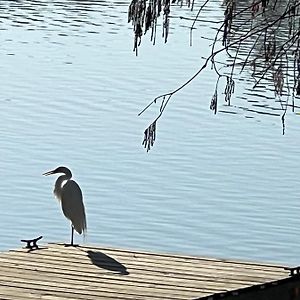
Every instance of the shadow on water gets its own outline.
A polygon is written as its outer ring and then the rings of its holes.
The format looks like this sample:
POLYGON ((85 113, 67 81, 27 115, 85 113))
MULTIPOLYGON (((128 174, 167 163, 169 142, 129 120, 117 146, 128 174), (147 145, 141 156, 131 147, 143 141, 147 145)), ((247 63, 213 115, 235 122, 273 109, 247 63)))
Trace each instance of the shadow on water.
POLYGON ((101 252, 89 251, 87 251, 87 254, 93 264, 100 268, 101 268, 115 272, 116 272, 122 275, 129 275, 129 272, 128 272, 126 267, 122 264, 113 258, 101 252))

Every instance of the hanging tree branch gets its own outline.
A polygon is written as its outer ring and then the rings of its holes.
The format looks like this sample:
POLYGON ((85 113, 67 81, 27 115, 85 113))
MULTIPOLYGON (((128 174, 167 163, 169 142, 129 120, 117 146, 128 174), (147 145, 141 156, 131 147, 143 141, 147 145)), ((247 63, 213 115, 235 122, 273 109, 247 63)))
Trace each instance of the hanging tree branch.
MULTIPOLYGON (((275 95, 281 99, 285 84, 290 95, 289 79, 293 73, 293 104, 295 96, 300 95, 300 0, 289 0, 284 10, 280 13, 280 0, 273 2, 272 7, 268 0, 262 0, 254 1, 248 6, 238 10, 236 0, 227 0, 222 23, 218 28, 211 46, 211 52, 195 74, 188 79, 181 85, 172 91, 158 96, 147 105, 138 115, 142 114, 151 106, 160 102, 159 113, 152 123, 145 129, 143 144, 148 152, 153 145, 156 137, 157 122, 163 114, 173 95, 189 85, 210 63, 217 76, 216 87, 210 105, 210 109, 217 113, 218 97, 218 86, 221 78, 226 77, 225 95, 224 100, 231 106, 231 98, 234 92, 235 86, 234 74, 237 66, 241 66, 240 72, 244 71, 247 66, 252 67, 255 80, 254 88, 264 80, 273 80, 275 95), (230 73, 220 73, 219 63, 215 60, 216 56, 225 51, 232 60, 230 73), (253 43, 243 62, 238 63, 239 53, 249 42, 253 43), (244 21, 239 23, 239 28, 249 28, 242 33, 235 30, 235 23, 241 17, 244 21), (280 29, 287 24, 288 28, 288 33, 284 35, 280 29), (293 60, 293 69, 289 71, 288 66, 288 60, 293 60), (259 43, 263 43, 263 48, 259 50, 259 43), (260 51, 254 55, 254 50, 260 51), (272 71, 272 77, 267 75, 272 71), (222 39, 218 38, 222 32, 222 39), (235 51, 235 56, 230 54, 235 51), (220 40, 222 45, 220 48, 220 40)), ((136 54, 143 34, 152 28, 151 40, 155 43, 157 19, 163 11, 163 39, 167 42, 170 20, 171 5, 170 0, 132 0, 128 14, 128 21, 133 23, 134 37, 134 50, 136 54)), ((195 28, 195 24, 202 12, 211 0, 205 0, 199 9, 190 28, 190 45, 192 38, 192 32, 195 28)), ((284 121, 287 105, 281 108, 285 111, 282 117, 283 127, 285 128, 284 121)), ((194 8, 194 3, 187 2, 194 8)))

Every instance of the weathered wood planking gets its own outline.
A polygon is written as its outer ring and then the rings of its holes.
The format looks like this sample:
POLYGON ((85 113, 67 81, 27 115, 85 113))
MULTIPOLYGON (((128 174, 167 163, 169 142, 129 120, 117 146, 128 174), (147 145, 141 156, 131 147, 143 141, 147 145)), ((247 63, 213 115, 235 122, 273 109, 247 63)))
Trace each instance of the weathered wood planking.
POLYGON ((103 248, 87 246, 73 247, 66 247, 61 244, 50 244, 40 249, 29 252, 25 249, 13 250, 6 252, 0 253, 0 299, 37 299, 60 300, 84 299, 88 300, 99 299, 111 300, 126 299, 166 299, 171 300, 194 299, 208 296, 217 293, 236 290, 255 285, 276 281, 289 277, 289 271, 282 266, 196 257, 150 253, 109 248, 103 248))

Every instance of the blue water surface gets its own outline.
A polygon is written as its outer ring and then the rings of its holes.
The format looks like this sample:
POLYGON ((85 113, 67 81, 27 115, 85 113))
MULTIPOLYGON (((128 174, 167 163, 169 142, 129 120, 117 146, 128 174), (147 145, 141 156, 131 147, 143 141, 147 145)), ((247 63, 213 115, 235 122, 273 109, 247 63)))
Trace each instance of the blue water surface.
MULTIPOLYGON (((200 68, 209 52, 216 24, 207 22, 193 31, 193 47, 189 45, 191 21, 172 18, 168 44, 164 44, 159 25, 155 47, 145 35, 137 57, 133 51, 132 25, 127 23, 128 2, 82 1, 1 1, 0 70, 0 179, 1 216, 0 251, 21 247, 20 239, 44 236, 43 242, 69 242, 70 227, 52 193, 55 177, 43 177, 42 173, 61 165, 69 166, 83 191, 88 221, 88 233, 85 241, 78 234, 75 241, 82 243, 160 252, 236 258, 294 265, 300 263, 298 248, 300 228, 300 175, 299 139, 300 118, 290 110, 286 117, 286 134, 282 135, 280 103, 277 117, 238 109, 246 104, 242 97, 233 97, 231 109, 226 107, 220 92, 219 108, 235 114, 219 113, 215 115, 208 109, 214 90, 216 77, 209 67, 187 87, 173 96, 163 116, 157 123, 157 139, 152 150, 147 153, 141 145, 144 130, 159 113, 159 103, 150 107, 143 115, 138 117, 138 113, 157 96, 177 88, 200 68)), ((222 20, 223 8, 220 1, 213 1, 203 15, 206 20, 222 20)), ((195 16, 196 12, 189 12, 188 8, 174 7, 173 16, 195 16)), ((238 84, 236 95, 240 94, 253 83, 250 81, 238 84)))

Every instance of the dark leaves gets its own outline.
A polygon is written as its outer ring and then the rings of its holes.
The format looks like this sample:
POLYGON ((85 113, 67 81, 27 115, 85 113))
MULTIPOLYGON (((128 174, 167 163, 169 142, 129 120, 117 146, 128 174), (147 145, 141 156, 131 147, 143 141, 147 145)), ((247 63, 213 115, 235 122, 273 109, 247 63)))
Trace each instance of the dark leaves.
POLYGON ((232 78, 232 77, 227 76, 227 83, 225 89, 225 100, 228 104, 229 105, 230 105, 230 101, 231 97, 234 92, 235 87, 235 83, 233 79, 232 78))
POLYGON ((283 95, 282 94, 284 83, 284 78, 282 68, 280 65, 275 71, 273 75, 273 79, 275 88, 275 94, 279 96, 283 95))
POLYGON ((154 143, 156 136, 156 121, 154 121, 144 132, 144 139, 142 143, 142 145, 147 149, 147 153, 149 151, 154 144, 154 143))
POLYGON ((223 36, 223 40, 222 42, 223 46, 226 46, 227 41, 229 33, 230 33, 232 23, 233 13, 235 6, 235 2, 233 1, 228 1, 226 9, 224 13, 224 27, 223 36))
POLYGON ((210 109, 214 111, 215 115, 217 112, 217 100, 218 96, 217 92, 217 88, 216 88, 213 96, 211 100, 210 109))
POLYGON ((160 15, 162 8, 164 13, 163 22, 163 36, 166 42, 167 40, 169 29, 170 0, 132 0, 128 10, 128 22, 132 22, 134 28, 133 29, 135 37, 134 38, 134 50, 137 55, 137 49, 141 42, 141 38, 144 31, 144 35, 150 29, 152 29, 151 37, 151 41, 155 44, 156 31, 157 19, 160 15))

